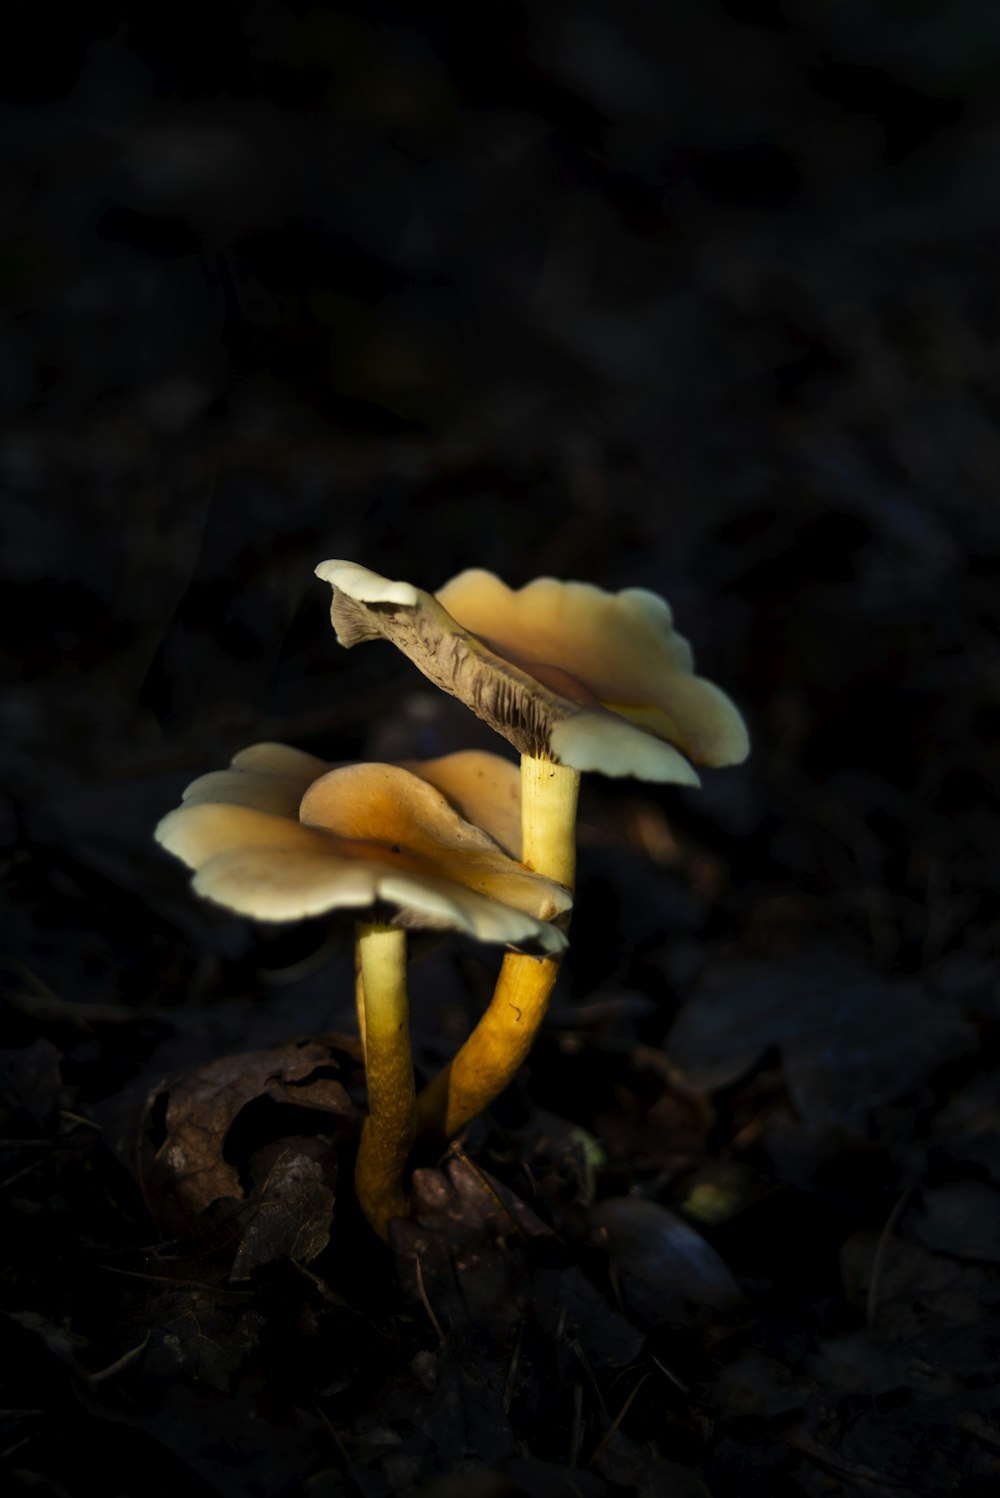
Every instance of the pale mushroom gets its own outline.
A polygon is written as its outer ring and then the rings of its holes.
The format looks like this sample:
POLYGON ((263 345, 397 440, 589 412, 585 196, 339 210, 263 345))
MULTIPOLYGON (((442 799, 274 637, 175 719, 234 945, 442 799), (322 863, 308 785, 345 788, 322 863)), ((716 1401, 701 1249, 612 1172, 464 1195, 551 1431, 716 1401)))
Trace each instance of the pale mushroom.
MULTIPOLYGON (((383 1238, 390 1218, 405 1212, 403 1173, 415 1127, 414 1078, 409 1046, 406 977, 406 931, 416 929, 453 930, 546 956, 562 951, 566 939, 550 921, 571 903, 566 889, 513 861, 486 832, 465 820, 436 786, 397 765, 361 764, 329 769, 324 762, 281 745, 258 745, 237 755, 230 769, 201 777, 188 788, 183 806, 167 815, 155 830, 159 842, 195 870, 194 889, 207 898, 260 921, 284 921, 341 909, 355 918, 365 1006, 365 1047, 370 1107, 358 1154, 357 1191, 364 1213, 383 1238)), ((449 780, 449 766, 431 768, 439 780, 449 780)), ((454 779, 468 779, 451 766, 454 779)))
MULTIPOLYGON (((460 815, 489 834, 506 853, 519 860, 521 847, 520 776, 517 766, 493 753, 468 749, 430 760, 401 762, 401 766, 437 788, 460 815)), ((246 806, 299 819, 299 806, 310 785, 337 765, 282 743, 263 742, 237 752, 228 768, 203 774, 183 791, 183 804, 219 803, 246 806)), ((365 1009, 359 956, 356 987, 358 1024, 363 1047, 366 1039, 365 1009)))
MULTIPOLYGON (((691 646, 674 629, 669 604, 643 588, 611 594, 589 584, 540 578, 515 591, 489 572, 471 569, 455 577, 434 596, 407 583, 388 580, 353 563, 328 560, 315 570, 333 589, 332 618, 339 642, 348 647, 379 636, 395 643, 434 684, 457 697, 513 744, 521 755, 522 857, 528 866, 572 889, 575 878, 575 823, 580 774, 585 771, 692 785, 700 783, 692 762, 718 766, 741 762, 750 749, 745 725, 736 707, 718 687, 694 674, 691 646)), ((558 957, 526 968, 516 955, 506 957, 492 1004, 462 1050, 419 1100, 424 1124, 452 1134, 506 1085, 530 1048, 555 981, 558 957)))
MULTIPOLYGON (((464 750, 433 759, 399 761, 400 766, 437 788, 465 820, 487 832, 512 858, 521 859, 520 772, 514 763, 488 751, 464 750)), ((218 803, 248 806, 298 819, 301 799, 316 780, 339 765, 281 743, 262 742, 237 752, 227 769, 205 773, 189 785, 183 794, 183 804, 218 803)))

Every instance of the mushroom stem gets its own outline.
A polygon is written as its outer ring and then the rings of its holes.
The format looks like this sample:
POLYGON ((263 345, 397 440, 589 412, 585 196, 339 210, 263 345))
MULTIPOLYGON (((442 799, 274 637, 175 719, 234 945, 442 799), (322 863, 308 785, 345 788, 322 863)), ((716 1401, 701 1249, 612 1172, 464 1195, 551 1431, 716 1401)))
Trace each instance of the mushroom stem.
POLYGON ((573 889, 575 880, 576 848, 576 818, 581 772, 559 764, 546 757, 521 756, 521 793, 522 861, 535 872, 573 889))
MULTIPOLYGON (((534 958, 521 953, 506 953, 491 1001, 478 1024, 450 1063, 424 1088, 417 1101, 417 1127, 421 1135, 451 1138, 504 1090, 528 1055, 546 1013, 559 968, 560 958, 534 958)), ((572 889, 575 877, 576 818, 580 773, 544 757, 521 756, 522 861, 533 870, 572 889)))
POLYGON ((355 942, 355 1006, 363 1059, 366 1058, 366 1023, 365 996, 361 957, 360 940, 355 942))
POLYGON ((407 948, 405 931, 377 923, 359 923, 357 938, 364 1003, 366 1064, 369 1114, 364 1123, 356 1164, 356 1193, 365 1216, 379 1236, 387 1240, 389 1219, 407 1214, 407 1201, 403 1186, 403 1172, 413 1142, 415 1126, 415 1083, 409 1039, 406 969, 407 948))
POLYGON ((483 1016, 457 1054, 421 1093, 417 1101, 418 1131, 421 1135, 452 1138, 506 1088, 529 1052, 548 1005, 548 1001, 558 973, 558 958, 537 958, 509 951, 505 956, 493 996, 483 1016))

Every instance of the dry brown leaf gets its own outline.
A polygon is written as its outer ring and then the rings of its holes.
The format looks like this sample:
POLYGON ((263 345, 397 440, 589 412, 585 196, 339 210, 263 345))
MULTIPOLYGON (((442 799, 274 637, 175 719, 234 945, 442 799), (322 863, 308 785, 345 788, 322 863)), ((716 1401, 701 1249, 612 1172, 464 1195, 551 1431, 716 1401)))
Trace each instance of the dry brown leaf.
POLYGON ((336 1142, 357 1129, 359 1118, 347 1091, 361 1079, 357 1041, 343 1037, 329 1037, 224 1057, 160 1084, 148 1096, 140 1171, 147 1204, 159 1227, 172 1236, 237 1239, 237 1267, 241 1272, 285 1254, 308 1261, 325 1246, 336 1175, 336 1142))

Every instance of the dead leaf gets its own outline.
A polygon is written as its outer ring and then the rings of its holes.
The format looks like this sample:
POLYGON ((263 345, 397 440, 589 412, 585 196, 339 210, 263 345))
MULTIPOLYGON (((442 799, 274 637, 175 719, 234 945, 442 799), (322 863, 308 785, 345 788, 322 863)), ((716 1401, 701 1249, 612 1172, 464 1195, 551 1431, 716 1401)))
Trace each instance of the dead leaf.
POLYGON ((544 1337, 577 1338, 592 1367, 621 1367, 633 1361, 640 1353, 643 1338, 609 1305, 568 1255, 551 1229, 515 1194, 463 1158, 450 1160, 445 1171, 418 1170, 414 1176, 413 1223, 392 1225, 400 1277, 420 1299, 429 1297, 444 1323, 466 1323, 477 1316, 496 1338, 503 1338, 527 1316, 544 1337), (416 1282, 413 1254, 420 1250, 423 1298, 416 1282))
POLYGON ((255 1266, 288 1255, 308 1262, 326 1245, 336 1174, 336 1141, 357 1130, 358 1116, 346 1089, 359 1081, 359 1055, 356 1041, 333 1037, 222 1058, 156 1087, 148 1098, 141 1161, 142 1180, 149 1209, 162 1230, 178 1238, 196 1237, 237 1243, 235 1273, 244 1277, 255 1266))
POLYGON ((977 1181, 962 1181, 923 1190, 920 1204, 907 1214, 905 1221, 906 1235, 915 1237, 924 1247, 964 1259, 1000 1263, 1000 1195, 989 1186, 977 1181))
POLYGON ((290 1137, 267 1146, 250 1157, 250 1172, 254 1185, 242 1218, 242 1234, 232 1271, 233 1280, 248 1278, 253 1268, 285 1257, 307 1264, 319 1255, 328 1243, 336 1180, 336 1157, 325 1140, 314 1137, 290 1137))
POLYGON ((978 1265, 960 1264, 953 1259, 895 1237, 883 1241, 880 1234, 865 1230, 851 1236, 842 1246, 840 1260, 845 1292, 850 1303, 860 1307, 868 1305, 874 1271, 878 1268, 877 1299, 873 1313, 873 1325, 880 1337, 897 1341, 986 1321, 1000 1306, 1000 1290, 994 1273, 978 1265))
POLYGON ((62 1081, 60 1069, 61 1054, 47 1039, 39 1038, 21 1049, 0 1051, 0 1107, 7 1116, 4 1133, 11 1134, 20 1128, 42 1129, 45 1121, 60 1100, 62 1081), (22 1117, 17 1124, 12 1121, 18 1114, 22 1117))
POLYGON ((740 965, 719 973, 683 1008, 667 1040, 667 1050, 691 1088, 713 1092, 731 1085, 755 1066, 770 1048, 782 1049, 786 1081, 800 1116, 809 1127, 863 1127, 871 1110, 912 1090, 944 1062, 966 1053, 975 1042, 971 1028, 946 1004, 934 1000, 915 984, 890 982, 834 954, 816 950, 779 963, 740 965))
POLYGON ((985 1168, 994 1184, 1000 1185, 1000 1083, 996 1071, 992 1070, 973 1078, 953 1096, 935 1118, 933 1128, 934 1137, 954 1160, 971 1161, 985 1168))
POLYGON ((742 1293, 724 1261, 700 1234, 668 1209, 655 1202, 635 1197, 618 1197, 599 1202, 589 1214, 594 1239, 607 1249, 627 1307, 637 1318, 654 1327, 704 1325, 731 1317, 743 1307, 742 1293))
POLYGON ((183 1372, 201 1384, 223 1393, 228 1390, 237 1374, 257 1348, 264 1318, 254 1306, 241 1300, 233 1301, 208 1289, 180 1286, 164 1295, 158 1308, 157 1324, 152 1327, 150 1342, 142 1357, 145 1374, 175 1379, 183 1372))

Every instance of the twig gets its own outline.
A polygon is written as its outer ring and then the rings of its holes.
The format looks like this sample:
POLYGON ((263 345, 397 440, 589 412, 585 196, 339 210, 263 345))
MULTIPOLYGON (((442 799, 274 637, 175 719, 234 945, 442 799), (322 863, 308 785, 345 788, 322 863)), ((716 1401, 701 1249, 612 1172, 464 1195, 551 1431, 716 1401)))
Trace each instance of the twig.
POLYGON ((138 1345, 128 1350, 112 1364, 103 1369, 87 1374, 87 1382, 94 1387, 112 1378, 142 1355, 149 1343, 152 1332, 147 1330, 146 1335, 138 1345))
POLYGON ((480 1186, 496 1207, 510 1222, 513 1229, 523 1241, 527 1241, 528 1236, 523 1227, 500 1196, 495 1188, 475 1162, 471 1159, 459 1143, 454 1142, 449 1153, 449 1158, 453 1158, 465 1165, 476 1178, 480 1186))
POLYGON ((654 1355, 652 1360, 660 1370, 684 1395, 690 1395, 690 1386, 684 1383, 682 1379, 663 1363, 654 1355))
POLYGON ((583 1434, 582 1408, 583 1404, 583 1386, 579 1381, 575 1381, 572 1387, 573 1397, 573 1410, 568 1461, 571 1467, 578 1466, 583 1434))
POLYGON ((640 1389, 651 1375, 648 1371, 643 1374, 630 1393, 596 1448, 587 1464, 588 1469, 594 1466, 603 1454, 605 1450, 618 1431, 640 1389))
POLYGON ((869 1333, 873 1333, 877 1309, 881 1280, 890 1240, 915 1189, 912 1185, 905 1190, 895 1204, 882 1230, 873 1260, 866 1304, 866 1325, 869 1333))
POLYGON ((916 1495, 920 1498, 930 1498, 930 1490, 914 1487, 908 1483, 882 1475, 863 1465, 854 1465, 839 1461, 819 1451, 812 1446, 800 1440, 789 1440, 785 1443, 808 1460, 838 1477, 864 1483, 886 1491, 916 1495))
POLYGON ((357 1466, 346 1449, 342 1439, 329 1417, 318 1405, 313 1405, 312 1408, 323 1424, 335 1447, 342 1463, 342 1468, 348 1480, 363 1498, 367 1498, 370 1490, 357 1466))
POLYGON ((424 1282, 420 1254, 416 1253, 414 1257, 415 1272, 418 1291, 422 1304, 442 1346, 445 1346, 446 1338, 428 1297, 424 1282))
POLYGON ((509 1413, 513 1397, 514 1385, 520 1362, 525 1321, 522 1319, 518 1324, 516 1339, 507 1374, 502 1399, 504 1412, 509 1413))

